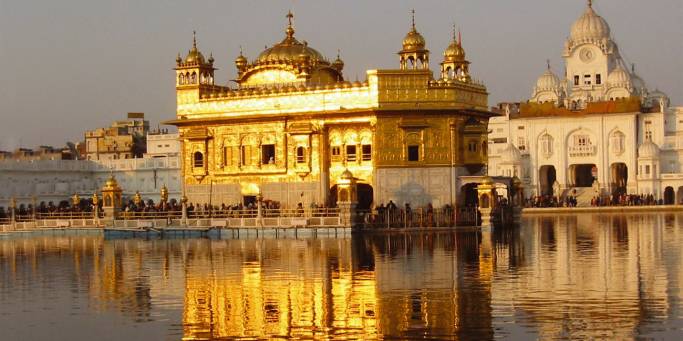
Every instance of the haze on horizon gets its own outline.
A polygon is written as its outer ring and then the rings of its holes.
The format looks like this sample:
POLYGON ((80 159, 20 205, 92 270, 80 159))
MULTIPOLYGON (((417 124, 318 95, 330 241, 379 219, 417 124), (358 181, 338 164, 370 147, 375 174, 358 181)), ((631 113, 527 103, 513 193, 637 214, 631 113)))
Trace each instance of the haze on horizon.
MULTIPOLYGON (((66 141, 81 141, 86 130, 109 125, 112 121, 124 118, 127 112, 144 112, 153 126, 175 117, 174 67, 176 54, 185 55, 191 46, 193 29, 197 31, 198 47, 207 56, 212 52, 218 68, 216 82, 223 85, 235 76, 234 60, 241 46, 249 60, 282 39, 288 10, 293 10, 296 37, 307 42, 330 59, 335 59, 338 48, 345 63, 344 74, 348 80, 365 79, 365 69, 398 68, 397 52, 410 25, 410 9, 415 8, 417 29, 426 38, 431 54, 431 69, 436 72, 452 33, 452 24, 459 26, 473 76, 485 83, 490 92, 489 106, 504 101, 524 101, 528 98, 537 78, 544 71, 549 58, 556 73, 561 74, 563 69, 562 50, 572 24, 585 10, 586 0, 548 0, 374 1, 353 0, 343 1, 207 1, 139 1, 127 0, 100 2, 81 0, 43 1, 0 0, 0 65, 4 66, 0 91, 0 150, 47 145, 63 146, 66 141)), ((607 20, 626 62, 636 64, 637 71, 652 91, 656 88, 668 94, 673 105, 683 105, 683 4, 680 0, 594 0, 596 11, 607 20)))

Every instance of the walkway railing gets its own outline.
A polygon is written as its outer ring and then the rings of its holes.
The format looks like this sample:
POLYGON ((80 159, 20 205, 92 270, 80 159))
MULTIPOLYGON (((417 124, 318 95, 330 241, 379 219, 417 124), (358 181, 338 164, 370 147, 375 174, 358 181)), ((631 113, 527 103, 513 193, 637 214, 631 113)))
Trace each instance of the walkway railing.
POLYGON ((478 213, 476 208, 463 208, 453 209, 449 208, 433 209, 418 208, 409 211, 394 209, 389 209, 370 211, 360 211, 359 214, 363 219, 363 223, 366 227, 377 228, 432 228, 462 226, 473 226, 477 225, 478 219, 478 213))

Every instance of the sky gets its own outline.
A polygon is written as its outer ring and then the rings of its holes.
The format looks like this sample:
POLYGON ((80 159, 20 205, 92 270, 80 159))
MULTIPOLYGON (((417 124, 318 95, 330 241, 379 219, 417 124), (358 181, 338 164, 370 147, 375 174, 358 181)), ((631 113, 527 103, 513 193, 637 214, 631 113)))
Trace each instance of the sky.
MULTIPOLYGON (((127 112, 144 112, 153 126, 175 117, 174 65, 177 53, 185 55, 191 46, 192 32, 196 30, 199 49, 208 57, 211 52, 216 60, 216 82, 223 85, 235 77, 234 60, 241 46, 250 60, 283 38, 287 11, 293 10, 296 36, 332 60, 340 49, 346 78, 364 80, 366 69, 398 68, 397 52, 410 26, 410 10, 415 8, 417 29, 424 36, 431 51, 431 67, 435 72, 451 36, 453 23, 460 28, 473 76, 486 84, 490 93, 489 106, 504 101, 522 101, 528 98, 537 78, 546 69, 546 59, 550 59, 554 69, 560 74, 564 66, 561 53, 571 25, 585 10, 586 0, 470 0, 448 1, 347 0, 343 1, 315 0, 251 0, 247 1, 211 0, 59 0, 0 0, 0 114, 0 150, 47 145, 63 146, 65 142, 83 140, 84 131, 109 125, 113 120, 124 118, 127 112)), ((594 0, 594 9, 610 23, 613 36, 627 62, 636 64, 637 71, 651 89, 657 88, 671 96, 672 104, 683 105, 683 0, 594 0)))

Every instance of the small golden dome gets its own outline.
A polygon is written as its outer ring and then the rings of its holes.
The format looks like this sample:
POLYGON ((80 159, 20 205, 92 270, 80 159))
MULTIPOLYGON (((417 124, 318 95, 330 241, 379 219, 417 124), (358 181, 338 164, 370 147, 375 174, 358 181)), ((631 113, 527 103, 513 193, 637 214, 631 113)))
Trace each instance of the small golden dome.
POLYGON ((485 176, 482 180, 482 185, 493 185, 493 179, 489 176, 485 176))
POLYGON ((406 35, 403 40, 402 44, 403 48, 403 52, 420 51, 424 50, 426 46, 426 42, 423 36, 416 30, 415 22, 415 18, 414 16, 415 12, 413 9, 412 14, 412 26, 410 31, 406 35))
POLYGON ((189 64, 194 63, 202 64, 206 62, 205 61, 203 54, 198 50, 196 40, 196 35, 193 31, 193 47, 189 50, 188 54, 185 59, 185 63, 189 64))
POLYGON ((105 186, 106 189, 118 189, 119 187, 117 182, 113 175, 110 175, 109 179, 106 181, 105 186))
POLYGON ((346 170, 340 176, 342 180, 351 180, 353 179, 353 175, 348 169, 344 169, 346 170))
POLYGON ((466 56, 465 50, 462 47, 458 42, 454 41, 447 47, 447 48, 444 52, 444 60, 447 61, 464 61, 466 56))
POLYGON ((424 38, 420 33, 416 31, 415 27, 413 27, 412 30, 407 33, 402 43, 403 47, 403 51, 415 51, 424 50, 426 46, 426 42, 424 38))
POLYGON ((336 70, 340 71, 343 69, 344 65, 343 59, 342 61, 340 57, 340 52, 338 51, 337 57, 333 63, 332 65, 336 70))

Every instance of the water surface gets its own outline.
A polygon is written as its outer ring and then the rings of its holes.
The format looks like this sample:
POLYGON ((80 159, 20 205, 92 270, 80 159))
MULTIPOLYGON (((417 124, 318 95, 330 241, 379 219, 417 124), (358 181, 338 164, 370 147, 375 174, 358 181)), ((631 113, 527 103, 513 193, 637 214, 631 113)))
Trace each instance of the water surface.
POLYGON ((526 217, 520 226, 496 229, 491 232, 465 231, 430 233, 356 235, 336 238, 262 239, 172 239, 158 240, 126 239, 108 240, 97 234, 74 234, 38 235, 0 239, 0 340, 156 340, 259 339, 401 339, 412 338, 469 340, 504 339, 682 339, 683 223, 683 214, 594 215, 586 214, 577 216, 526 217))

